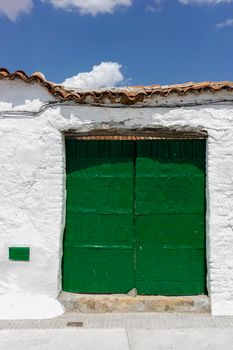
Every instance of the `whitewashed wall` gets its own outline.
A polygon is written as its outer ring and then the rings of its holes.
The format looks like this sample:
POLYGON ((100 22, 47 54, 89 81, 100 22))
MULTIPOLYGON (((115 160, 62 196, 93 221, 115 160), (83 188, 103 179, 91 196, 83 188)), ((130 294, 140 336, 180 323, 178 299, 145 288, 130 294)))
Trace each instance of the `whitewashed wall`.
MULTIPOLYGON (((136 108, 123 107, 118 108, 71 105, 55 105, 36 115, 32 113, 38 111, 49 101, 57 101, 44 89, 36 85, 28 85, 22 82, 0 81, 0 256, 0 318, 39 318, 56 316, 63 311, 56 298, 61 288, 61 271, 62 241, 65 219, 65 155, 63 131, 71 129, 86 130, 96 127, 123 127, 128 128, 146 126, 155 126, 191 128, 203 128, 208 131, 207 158, 207 241, 208 287, 213 314, 233 314, 233 105, 229 103, 210 104, 206 102, 204 106, 158 108, 160 107, 136 108), (31 256, 29 262, 9 261, 8 254, 8 246, 30 246, 31 256)), ((203 95, 198 96, 198 101, 214 99, 231 99, 232 95, 226 94, 203 95)), ((181 101, 175 96, 161 102, 168 104, 194 102, 194 97, 189 96, 181 101)), ((151 100, 150 105, 157 102, 151 100)))

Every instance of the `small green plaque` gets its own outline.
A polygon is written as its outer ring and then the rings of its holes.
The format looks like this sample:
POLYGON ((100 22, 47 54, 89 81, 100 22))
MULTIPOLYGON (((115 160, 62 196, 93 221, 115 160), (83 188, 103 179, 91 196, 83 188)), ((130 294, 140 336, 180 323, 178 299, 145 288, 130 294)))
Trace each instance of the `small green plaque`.
POLYGON ((30 257, 30 248, 28 247, 9 247, 9 258, 10 260, 19 261, 29 261, 30 257))

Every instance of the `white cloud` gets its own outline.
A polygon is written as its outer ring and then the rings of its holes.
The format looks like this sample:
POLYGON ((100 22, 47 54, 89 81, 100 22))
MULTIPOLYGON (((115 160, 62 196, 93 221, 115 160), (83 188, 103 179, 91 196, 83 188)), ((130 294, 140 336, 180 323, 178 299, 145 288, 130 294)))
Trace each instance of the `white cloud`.
POLYGON ((163 0, 155 0, 151 3, 153 4, 147 4, 146 6, 146 10, 150 11, 151 12, 155 12, 161 9, 162 1, 163 0))
POLYGON ((86 89, 92 89, 106 87, 110 87, 115 86, 123 81, 124 78, 121 72, 121 64, 114 62, 103 62, 100 64, 94 66, 90 72, 80 73, 77 75, 67 79, 61 84, 68 87, 86 89))
POLYGON ((224 3, 232 3, 233 1, 233 0, 179 0, 179 2, 185 5, 190 5, 194 4, 201 5, 212 5, 224 3))
POLYGON ((221 22, 216 25, 218 29, 221 29, 225 27, 229 27, 233 26, 233 18, 231 18, 226 20, 222 22, 221 22))
POLYGON ((117 8, 121 6, 129 6, 132 4, 133 0, 45 0, 50 2, 55 8, 68 9, 77 9, 83 14, 87 14, 96 15, 100 13, 111 13, 117 8))
POLYGON ((10 20, 15 21, 16 21, 19 16, 24 13, 29 13, 33 7, 33 3, 32 0, 0 0, 0 14, 3 15, 7 16, 10 20))

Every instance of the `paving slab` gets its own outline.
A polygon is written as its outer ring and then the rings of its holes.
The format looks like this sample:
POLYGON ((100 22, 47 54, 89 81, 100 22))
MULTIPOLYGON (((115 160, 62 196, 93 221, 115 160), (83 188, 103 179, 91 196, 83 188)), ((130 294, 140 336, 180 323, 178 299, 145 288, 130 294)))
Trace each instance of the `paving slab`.
POLYGON ((179 314, 157 313, 118 313, 92 314, 70 313, 66 313, 61 316, 52 319, 36 320, 0 320, 0 329, 59 329, 68 328, 68 323, 73 322, 79 323, 78 327, 86 329, 90 328, 99 329, 110 329, 115 328, 136 329, 134 328, 143 329, 180 329, 191 328, 195 329, 210 328, 233 328, 233 316, 212 316, 209 314, 179 314))
POLYGON ((51 330, 53 329, 41 330, 4 330, 0 331, 0 349, 3 350, 75 350, 128 350, 130 349, 127 335, 125 330, 121 329, 111 330, 69 329, 51 330))
POLYGON ((129 338, 130 342, 131 350, 221 350, 233 350, 233 329, 229 328, 225 329, 219 329, 216 333, 216 330, 212 329, 170 329, 166 330, 162 329, 150 330, 147 329, 141 330, 136 329, 136 330, 131 329, 127 331, 129 338))
POLYGON ((42 320, 8 320, 0 321, 0 350, 7 350, 77 350, 164 350, 200 350, 204 349, 217 350, 233 350, 233 316, 212 316, 208 314, 172 314, 156 313, 94 314, 88 314, 66 313, 61 316, 52 319, 42 320))

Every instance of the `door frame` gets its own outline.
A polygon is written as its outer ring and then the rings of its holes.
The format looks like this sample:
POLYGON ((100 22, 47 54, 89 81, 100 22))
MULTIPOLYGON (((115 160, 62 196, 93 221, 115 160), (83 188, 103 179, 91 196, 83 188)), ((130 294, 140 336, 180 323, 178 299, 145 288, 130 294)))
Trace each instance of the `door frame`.
MULTIPOLYGON (((162 140, 194 140, 201 139, 208 140, 208 134, 206 130, 202 129, 173 128, 159 127, 147 127, 145 128, 134 128, 130 129, 122 128, 92 129, 88 131, 80 131, 71 129, 63 132, 64 148, 65 151, 65 139, 88 140, 162 140)), ((205 238, 206 268, 206 283, 207 297, 210 293, 209 280, 209 245, 208 222, 209 203, 208 202, 208 174, 207 169, 208 151, 208 142, 206 142, 206 167, 205 176, 206 174, 205 189, 206 210, 205 219, 205 232, 206 240, 205 238)), ((60 286, 62 286, 62 273, 63 247, 64 233, 66 222, 66 204, 64 204, 64 220, 65 218, 62 240, 60 267, 60 286)), ((66 192, 66 170, 65 173, 65 182, 64 186, 66 192)))

